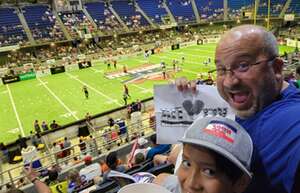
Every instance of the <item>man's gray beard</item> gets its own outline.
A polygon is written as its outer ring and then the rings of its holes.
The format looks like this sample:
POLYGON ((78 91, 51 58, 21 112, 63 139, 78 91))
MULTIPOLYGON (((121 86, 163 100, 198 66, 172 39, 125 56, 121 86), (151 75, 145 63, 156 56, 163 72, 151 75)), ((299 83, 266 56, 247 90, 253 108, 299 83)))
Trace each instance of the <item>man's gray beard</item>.
POLYGON ((254 103, 250 109, 246 110, 239 110, 232 108, 236 116, 242 119, 246 119, 252 116, 258 111, 258 107, 257 103, 254 103))

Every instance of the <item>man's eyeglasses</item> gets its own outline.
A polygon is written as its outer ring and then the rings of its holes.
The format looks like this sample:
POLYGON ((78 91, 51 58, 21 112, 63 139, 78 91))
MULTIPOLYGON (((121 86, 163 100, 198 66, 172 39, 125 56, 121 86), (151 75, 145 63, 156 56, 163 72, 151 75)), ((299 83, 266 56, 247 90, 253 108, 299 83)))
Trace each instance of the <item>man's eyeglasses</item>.
POLYGON ((243 62, 232 65, 230 68, 223 67, 219 67, 211 72, 216 72, 218 76, 225 76, 227 71, 231 72, 231 73, 236 75, 240 75, 247 72, 252 66, 258 65, 265 62, 272 62, 278 57, 277 56, 267 59, 258 61, 254 63, 243 62))

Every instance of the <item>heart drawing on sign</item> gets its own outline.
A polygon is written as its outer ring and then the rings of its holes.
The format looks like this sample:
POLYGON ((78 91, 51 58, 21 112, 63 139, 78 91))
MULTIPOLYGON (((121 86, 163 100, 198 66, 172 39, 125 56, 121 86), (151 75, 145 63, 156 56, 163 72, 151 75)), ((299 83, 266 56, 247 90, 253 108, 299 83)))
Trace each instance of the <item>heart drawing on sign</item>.
POLYGON ((198 115, 202 110, 204 106, 204 102, 200 100, 196 100, 193 104, 191 100, 185 100, 182 104, 183 108, 185 109, 189 116, 198 115))

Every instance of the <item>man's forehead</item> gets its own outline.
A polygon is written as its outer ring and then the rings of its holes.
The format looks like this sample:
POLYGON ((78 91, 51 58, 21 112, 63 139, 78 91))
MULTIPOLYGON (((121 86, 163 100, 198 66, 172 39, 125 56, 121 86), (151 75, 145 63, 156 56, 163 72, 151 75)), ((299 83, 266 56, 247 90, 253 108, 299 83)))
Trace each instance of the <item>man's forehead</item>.
POLYGON ((260 40, 262 36, 263 33, 265 32, 263 28, 257 26, 251 25, 242 25, 244 26, 239 26, 234 28, 227 32, 222 36, 220 41, 218 45, 227 45, 230 43, 232 43, 242 41, 247 41, 260 40))
POLYGON ((246 36, 242 35, 238 38, 234 37, 233 36, 224 38, 225 39, 220 40, 216 48, 216 52, 215 56, 216 58, 221 57, 225 55, 225 57, 233 56, 256 57, 259 53, 263 45, 263 43, 262 39, 258 36, 246 36))

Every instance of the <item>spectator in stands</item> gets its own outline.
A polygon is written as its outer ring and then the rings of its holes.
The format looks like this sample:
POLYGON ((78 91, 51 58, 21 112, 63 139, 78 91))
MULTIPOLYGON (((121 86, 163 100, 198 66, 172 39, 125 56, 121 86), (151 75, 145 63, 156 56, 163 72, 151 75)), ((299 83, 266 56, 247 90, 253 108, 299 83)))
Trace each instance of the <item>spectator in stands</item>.
MULTIPOLYGON (((31 140, 32 144, 36 147, 38 147, 39 144, 43 144, 42 143, 41 137, 39 133, 36 133, 36 134, 32 136, 31 140)), ((31 134, 33 134, 32 132, 31 134)))
POLYGON ((21 151, 23 147, 24 148, 26 149, 27 148, 27 144, 26 141, 27 141, 26 137, 22 137, 22 136, 20 133, 18 136, 18 141, 17 139, 16 143, 19 144, 20 148, 21 151))
POLYGON ((71 141, 67 138, 69 137, 65 137, 64 140, 63 146, 65 150, 64 151, 64 156, 69 156, 71 153, 71 148, 70 148, 72 144, 71 145, 71 141))
MULTIPOLYGON (((169 163, 174 165, 175 166, 177 162, 177 158, 181 149, 182 149, 181 145, 177 144, 174 144, 172 147, 171 152, 167 154, 158 154, 154 156, 153 160, 154 166, 157 166, 165 164, 169 164, 169 163)), ((175 170, 177 169, 176 167, 175 170)))
POLYGON ((177 176, 173 175, 160 175, 155 181, 155 182, 164 186, 174 193, 193 192, 222 193, 242 193, 248 186, 252 177, 250 170, 250 166, 252 158, 253 148, 253 143, 248 133, 238 124, 234 121, 226 118, 220 118, 210 117, 208 118, 202 118, 198 119, 189 127, 180 141, 183 143, 183 152, 181 164, 177 172, 177 176), (221 131, 224 135, 220 135, 221 131))
MULTIPOLYGON (((137 139, 136 146, 134 144, 133 146, 130 154, 127 155, 127 165, 130 166, 134 165, 137 154, 140 154, 140 152, 143 156, 145 160, 146 158, 147 153, 151 148, 152 147, 147 147, 148 141, 148 140, 142 137, 141 137, 137 139)), ((140 155, 138 159, 141 159, 140 155)))
POLYGON ((36 136, 32 130, 30 132, 30 140, 33 146, 34 144, 35 146, 35 138, 36 136))
POLYGON ((2 141, 0 144, 0 146, 1 156, 2 154, 1 159, 5 164, 7 162, 9 157, 8 156, 8 152, 9 154, 8 149, 6 146, 2 141))
POLYGON ((137 107, 137 111, 141 111, 142 109, 142 104, 140 100, 138 98, 136 102, 137 107))
POLYGON ((90 155, 95 156, 97 155, 97 143, 95 138, 91 135, 90 135, 88 140, 87 141, 87 145, 88 151, 90 155))
POLYGON ((84 140, 80 139, 79 140, 79 146, 81 154, 86 155, 86 142, 84 140))
POLYGON ((45 181, 45 183, 48 185, 46 186, 51 186, 59 183, 58 177, 59 175, 57 170, 50 169, 52 170, 48 170, 48 177, 45 181))
POLYGON ((112 151, 114 152, 111 152, 107 155, 106 160, 106 165, 107 165, 109 169, 105 172, 103 176, 104 178, 104 180, 106 180, 108 175, 111 170, 114 170, 120 172, 124 172, 128 169, 127 168, 124 164, 121 164, 121 162, 118 158, 117 156, 117 152, 116 151, 112 151))
POLYGON ((80 168, 80 172, 79 172, 82 179, 83 177, 84 181, 90 182, 90 181, 94 180, 95 177, 99 177, 103 174, 102 173, 101 167, 99 163, 93 163, 92 160, 92 156, 89 155, 84 158, 84 161, 85 165, 81 170, 80 168))
POLYGON ((81 161, 76 155, 74 158, 73 156, 72 165, 74 165, 79 164, 81 161))
POLYGON ((144 156, 146 158, 148 151, 152 148, 147 146, 148 142, 148 140, 142 137, 140 137, 137 142, 137 147, 135 151, 134 152, 134 156, 139 153, 142 153, 144 156))
POLYGON ((46 121, 43 121, 41 125, 42 128, 44 132, 49 130, 48 123, 47 125, 46 121))
POLYGON ((76 169, 72 169, 68 171, 68 175, 67 179, 68 183, 68 193, 71 193, 76 189, 83 185, 84 182, 82 180, 79 174, 79 170, 78 172, 76 169))
POLYGON ((133 166, 142 164, 145 160, 145 155, 141 152, 136 154, 135 153, 134 159, 133 166))
POLYGON ((51 130, 56 129, 60 127, 56 122, 56 120, 52 120, 54 121, 50 124, 50 128, 53 129, 51 130))
MULTIPOLYGON (((300 192, 300 155, 298 151, 300 148, 300 132, 298 128, 300 127, 300 117, 295 115, 299 113, 300 105, 300 94, 298 89, 284 81, 282 73, 283 67, 283 61, 279 57, 277 41, 273 34, 260 27, 251 25, 243 25, 233 28, 225 34, 219 42, 216 49, 215 59, 217 68, 217 86, 220 94, 236 112, 236 121, 246 129, 252 138, 255 147, 254 157, 256 158, 253 164, 254 176, 253 181, 246 192, 256 192, 289 193, 300 192)), ((184 79, 177 79, 178 89, 188 88, 184 79)), ((191 83, 192 90, 196 88, 194 83, 191 83)))
POLYGON ((34 128, 36 133, 40 133, 41 131, 41 130, 38 120, 35 120, 34 124, 34 128))
POLYGON ((57 159, 59 156, 60 152, 59 152, 61 149, 59 145, 60 144, 58 144, 55 142, 52 144, 51 153, 54 154, 55 158, 57 159))
POLYGON ((114 119, 110 117, 107 122, 107 124, 110 126, 108 127, 113 127, 115 123, 114 119))
POLYGON ((109 168, 104 160, 100 160, 99 162, 101 166, 101 170, 103 174, 107 172, 109 169, 109 168))
POLYGON ((171 146, 172 145, 166 144, 157 144, 156 139, 157 141, 156 136, 156 134, 155 134, 150 137, 150 140, 152 144, 152 148, 147 152, 146 159, 153 159, 154 156, 158 154, 162 154, 170 150, 171 146))

